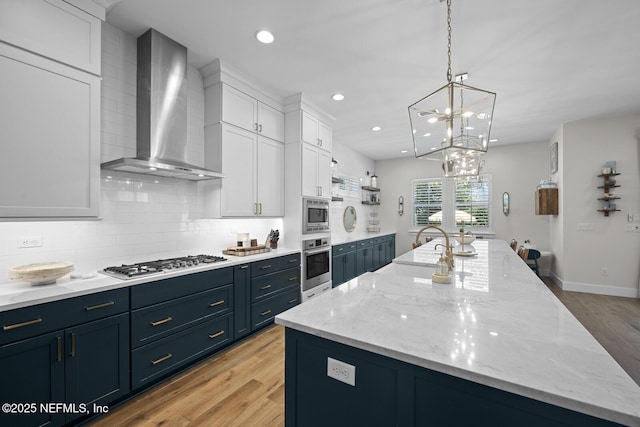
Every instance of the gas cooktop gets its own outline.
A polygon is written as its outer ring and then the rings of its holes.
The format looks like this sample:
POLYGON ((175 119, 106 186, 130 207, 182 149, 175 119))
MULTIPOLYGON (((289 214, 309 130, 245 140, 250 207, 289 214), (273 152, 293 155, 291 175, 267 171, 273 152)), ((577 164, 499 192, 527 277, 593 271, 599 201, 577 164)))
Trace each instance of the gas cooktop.
POLYGON ((202 264, 207 264, 228 260, 222 256, 208 255, 196 255, 194 256, 189 256, 130 264, 124 264, 120 266, 113 266, 104 268, 101 273, 114 277, 125 280, 164 272, 170 270, 184 269, 202 264))

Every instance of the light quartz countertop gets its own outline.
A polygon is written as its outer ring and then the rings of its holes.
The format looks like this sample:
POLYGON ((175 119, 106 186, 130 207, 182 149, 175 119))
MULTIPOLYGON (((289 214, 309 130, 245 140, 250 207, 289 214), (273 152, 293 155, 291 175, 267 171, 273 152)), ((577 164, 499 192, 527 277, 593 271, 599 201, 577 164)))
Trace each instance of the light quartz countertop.
MULTIPOLYGON (((71 279, 69 274, 59 280, 55 284, 45 285, 32 285, 26 282, 15 281, 0 284, 0 312, 40 304, 119 288, 128 287, 144 283, 206 271, 292 254, 300 251, 300 249, 293 249, 279 248, 265 253, 240 257, 236 256, 222 255, 228 260, 207 264, 202 264, 197 266, 168 271, 127 280, 118 279, 98 272, 94 277, 83 279, 71 279)), ((169 256, 172 257, 187 256, 186 252, 169 256)))
POLYGON ((393 263, 373 273, 367 273, 277 316, 276 323, 307 333, 423 367, 573 410, 627 425, 640 426, 640 388, 503 240, 476 240, 472 245, 478 253, 470 257, 456 257, 452 284, 432 284, 431 273, 440 253, 433 250, 437 240, 396 258, 393 263))

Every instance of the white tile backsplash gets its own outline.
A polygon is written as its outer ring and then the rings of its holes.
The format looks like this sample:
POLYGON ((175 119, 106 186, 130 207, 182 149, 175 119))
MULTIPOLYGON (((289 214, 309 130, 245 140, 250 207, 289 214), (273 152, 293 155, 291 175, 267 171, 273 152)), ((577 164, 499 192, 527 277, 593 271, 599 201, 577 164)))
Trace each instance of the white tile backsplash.
MULTIPOLYGON (((182 255, 204 253, 220 255, 223 248, 235 245, 237 232, 247 232, 263 244, 271 228, 283 231, 283 218, 265 218, 209 219, 203 218, 203 201, 196 182, 103 170, 101 178, 101 217, 97 219, 0 222, 0 284, 9 282, 8 271, 14 266, 37 262, 62 260, 73 262, 77 272, 94 271, 112 265, 182 255), (17 248, 18 239, 26 236, 42 236, 43 246, 34 248, 17 248)), ((135 156, 136 54, 136 39, 105 22, 103 26, 103 62, 101 152, 102 162, 118 158, 135 156)), ((191 66, 188 71, 188 129, 189 161, 202 166, 204 140, 204 93, 201 76, 191 66)))

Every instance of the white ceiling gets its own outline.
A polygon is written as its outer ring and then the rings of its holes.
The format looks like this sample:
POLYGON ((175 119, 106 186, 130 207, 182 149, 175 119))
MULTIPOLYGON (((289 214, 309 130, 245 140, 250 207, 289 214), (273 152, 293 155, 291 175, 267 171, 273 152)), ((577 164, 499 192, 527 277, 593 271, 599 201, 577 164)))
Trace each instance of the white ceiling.
MULTIPOLYGON (((152 27, 189 48, 189 64, 199 67, 219 58, 283 98, 301 92, 316 105, 333 117, 334 141, 348 146, 373 159, 411 157, 413 152, 407 106, 446 84, 446 4, 435 0, 107 0, 113 3, 107 15, 107 22, 136 37, 152 27), (270 45, 262 45, 254 39, 255 30, 263 28, 271 30, 277 39, 270 45), (329 98, 335 92, 345 93, 345 101, 335 102, 329 98), (370 128, 377 124, 384 129, 374 134, 370 128)), ((452 63, 453 73, 469 72, 467 84, 497 93, 491 137, 500 139, 498 144, 547 141, 562 123, 590 117, 640 111, 640 0, 452 0, 452 63)))

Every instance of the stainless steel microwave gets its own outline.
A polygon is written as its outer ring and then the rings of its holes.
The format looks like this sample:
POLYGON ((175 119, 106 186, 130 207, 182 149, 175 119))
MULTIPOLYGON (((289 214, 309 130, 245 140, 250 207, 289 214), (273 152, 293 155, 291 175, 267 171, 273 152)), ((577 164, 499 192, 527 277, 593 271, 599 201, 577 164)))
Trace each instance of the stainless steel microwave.
POLYGON ((307 234, 321 232, 330 230, 329 225, 329 201, 323 199, 303 198, 303 234, 307 234))

